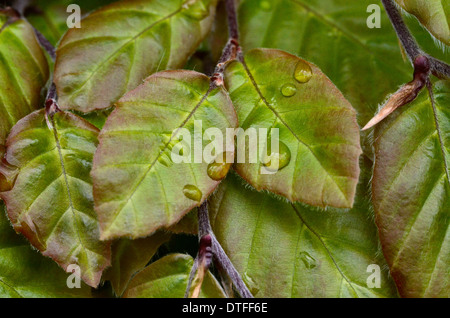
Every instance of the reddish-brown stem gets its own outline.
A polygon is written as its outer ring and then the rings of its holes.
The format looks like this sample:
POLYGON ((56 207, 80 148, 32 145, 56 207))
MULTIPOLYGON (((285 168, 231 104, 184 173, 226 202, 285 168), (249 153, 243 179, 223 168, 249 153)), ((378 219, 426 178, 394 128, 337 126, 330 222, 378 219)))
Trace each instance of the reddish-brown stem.
POLYGON ((430 68, 432 74, 439 78, 443 78, 450 79, 450 66, 444 62, 437 59, 423 52, 417 43, 404 22, 402 17, 393 0, 381 0, 385 9, 401 43, 404 48, 411 63, 413 63, 418 56, 423 55, 427 57, 430 63, 430 68))

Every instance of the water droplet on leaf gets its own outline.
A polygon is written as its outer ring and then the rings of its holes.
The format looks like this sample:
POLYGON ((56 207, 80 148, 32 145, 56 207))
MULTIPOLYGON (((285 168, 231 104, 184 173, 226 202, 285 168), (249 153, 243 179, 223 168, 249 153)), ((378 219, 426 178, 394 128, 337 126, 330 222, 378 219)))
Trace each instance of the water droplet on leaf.
MULTIPOLYGON (((215 161, 209 164, 207 168, 207 173, 209 177, 213 180, 218 181, 223 179, 227 174, 232 164, 232 163, 227 162, 227 152, 223 152, 223 153, 217 156, 215 161), (221 160, 218 159, 220 158, 221 160)), ((232 158, 231 154, 228 156, 232 158)))
POLYGON ((299 82, 301 83, 305 83, 309 81, 311 79, 312 75, 312 70, 309 64, 303 61, 299 61, 296 67, 294 74, 295 79, 299 82))
POLYGON ((288 83, 289 84, 284 84, 281 88, 281 92, 283 96, 288 97, 290 97, 296 94, 297 88, 296 89, 295 85, 288 83))
MULTIPOLYGON (((263 164, 268 170, 270 170, 277 171, 282 169, 288 165, 290 161, 291 157, 291 153, 287 145, 281 141, 279 141, 279 147, 278 152, 273 152, 269 149, 270 156, 266 155, 264 159, 263 164)), ((271 143, 269 140, 268 144, 270 147, 271 143)))
POLYGON ((183 192, 186 197, 194 201, 200 202, 202 198, 202 193, 200 189, 194 185, 187 185, 183 188, 183 192))
POLYGON ((304 251, 301 251, 299 255, 302 261, 307 269, 311 269, 316 267, 316 260, 308 253, 304 251))

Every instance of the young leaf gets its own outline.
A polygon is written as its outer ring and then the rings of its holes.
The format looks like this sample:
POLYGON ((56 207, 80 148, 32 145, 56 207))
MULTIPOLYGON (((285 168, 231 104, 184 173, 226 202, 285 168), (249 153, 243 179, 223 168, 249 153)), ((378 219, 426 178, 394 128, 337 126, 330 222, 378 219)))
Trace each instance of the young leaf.
POLYGON ((278 200, 266 194, 252 190, 242 184, 242 180, 230 173, 210 201, 210 211, 214 233, 252 293, 256 297, 396 297, 395 286, 388 276, 384 260, 380 255, 375 225, 372 220, 370 204, 365 188, 367 183, 362 183, 360 187, 360 195, 353 209, 345 213, 331 209, 319 212, 299 204, 292 204, 278 200), (370 289, 366 282, 377 283, 368 276, 373 273, 367 267, 372 264, 380 266, 379 287, 370 289))
POLYGON ((120 239, 113 243, 112 248, 112 267, 107 270, 103 278, 110 281, 117 296, 121 296, 126 288, 131 278, 138 272, 145 268, 146 266, 162 244, 169 240, 171 235, 163 232, 159 232, 149 237, 135 240, 125 239, 120 239))
MULTIPOLYGON (((123 296, 125 298, 183 298, 186 287, 188 283, 189 274, 193 264, 193 260, 190 256, 181 254, 171 254, 153 263, 134 277, 130 283, 123 296)), ((203 282, 202 289, 200 293, 200 298, 225 298, 225 294, 217 281, 212 274, 208 271, 203 282)))
POLYGON ((235 111, 227 94, 223 88, 210 89, 210 81, 207 76, 191 71, 165 71, 150 76, 146 82, 120 99, 116 108, 109 117, 99 137, 99 146, 94 158, 93 175, 95 207, 100 221, 102 239, 110 239, 125 236, 135 238, 146 236, 161 228, 167 228, 178 222, 183 216, 193 208, 200 205, 221 181, 211 179, 207 173, 208 162, 195 163, 192 149, 195 145, 194 140, 185 154, 191 159, 191 163, 173 163, 172 158, 172 150, 177 145, 189 142, 183 139, 183 143, 178 140, 181 129, 187 129, 192 137, 200 127, 194 127, 195 121, 201 121, 203 130, 212 127, 219 128, 225 137, 225 128, 232 128, 238 125, 235 111))
POLYGON ((3 157, 5 149, 5 141, 11 128, 17 121, 31 112, 38 108, 39 104, 41 90, 45 85, 49 75, 47 60, 35 37, 32 27, 27 22, 10 15, 6 10, 0 10, 0 157, 3 157))
POLYGON ((88 12, 101 6, 114 2, 114 0, 81 0, 76 1, 72 0, 35 0, 26 8, 25 13, 26 19, 37 29, 44 35, 47 40, 55 46, 68 29, 67 21, 74 12, 69 10, 68 13, 68 6, 71 4, 79 5, 81 10, 81 16, 88 12))
POLYGON ((44 257, 30 247, 27 241, 15 233, 6 217, 3 202, 0 203, 0 298, 20 297, 29 298, 35 297, 39 298, 54 297, 91 297, 91 289, 86 285, 82 284, 80 288, 69 289, 66 282, 68 275, 63 272, 56 264, 49 259, 44 257))
POLYGON ((449 297, 448 269, 450 250, 449 224, 450 218, 450 187, 449 178, 450 156, 450 82, 441 81, 435 84, 434 94, 435 102, 433 106, 427 92, 423 91, 415 101, 407 107, 400 108, 377 127, 374 144, 376 157, 373 180, 373 199, 383 250, 401 295, 408 297, 449 297))
MULTIPOLYGON (((359 141, 359 130, 356 120, 356 113, 348 102, 334 85, 316 66, 286 52, 270 49, 255 49, 246 53, 244 62, 232 61, 225 70, 225 83, 238 114, 240 125, 244 130, 251 128, 279 128, 279 139, 280 169, 274 174, 262 174, 263 164, 258 156, 257 163, 238 163, 235 168, 239 174, 258 190, 265 189, 284 196, 293 201, 300 201, 317 206, 352 207, 359 172, 358 159, 361 152, 359 141)), ((259 143, 258 147, 265 147, 259 143)))
POLYGON ((401 7, 409 13, 414 15, 428 31, 441 41, 447 45, 450 45, 450 2, 447 0, 395 0, 401 7))
POLYGON ((344 94, 358 112, 358 121, 361 125, 368 122, 376 110, 378 105, 392 89, 410 80, 411 69, 408 62, 402 59, 397 37, 383 8, 381 1, 365 0, 348 1, 344 0, 241 0, 238 13, 242 47, 246 50, 262 47, 281 49, 304 58, 318 66, 344 94), (378 3, 380 9, 380 28, 368 28, 367 21, 374 22, 370 16, 374 13, 373 5, 378 3))
POLYGON ((139 85, 147 76, 159 70, 181 68, 209 31, 214 13, 216 0, 155 0, 151 1, 139 0, 117 2, 97 10, 82 21, 82 28, 69 30, 62 40, 58 49, 55 70, 55 80, 60 104, 63 109, 72 109, 85 112, 109 107, 125 93, 139 85))
POLYGON ((47 123, 44 109, 34 112, 21 120, 14 126, 7 140, 7 149, 4 162, 0 166, 0 189, 5 192, 0 192, 0 198, 6 202, 8 215, 16 231, 22 233, 38 249, 46 256, 50 257, 65 269, 72 264, 80 266, 82 279, 89 285, 95 287, 99 284, 102 272, 110 263, 110 247, 108 242, 100 242, 97 218, 93 209, 92 182, 89 174, 91 169, 93 155, 97 145, 98 129, 71 113, 59 112, 47 123))

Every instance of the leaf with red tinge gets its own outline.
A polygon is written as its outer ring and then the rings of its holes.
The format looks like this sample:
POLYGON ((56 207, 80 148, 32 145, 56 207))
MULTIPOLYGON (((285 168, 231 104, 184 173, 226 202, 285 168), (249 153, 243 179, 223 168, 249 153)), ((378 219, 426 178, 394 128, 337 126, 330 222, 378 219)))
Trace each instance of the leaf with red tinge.
POLYGON ((104 279, 110 281, 117 296, 121 296, 126 288, 131 278, 138 272, 144 269, 161 245, 170 239, 171 235, 168 233, 158 232, 153 235, 148 237, 134 240, 126 239, 126 238, 115 241, 112 246, 112 266, 105 272, 104 279))
POLYGON ((4 153, 5 147, 4 143, 10 130, 18 120, 35 110, 39 107, 40 95, 42 89, 46 84, 49 74, 47 61, 44 53, 37 41, 32 27, 25 21, 16 17, 10 17, 11 11, 0 10, 0 125, 0 158, 4 153))
MULTIPOLYGON (((191 256, 180 254, 170 254, 151 264, 145 269, 135 276, 130 283, 124 294, 123 298, 183 298, 188 282, 189 274, 194 262, 191 256)), ((225 295, 219 283, 211 273, 207 270, 202 286, 199 297, 202 298, 225 298, 225 295)))
POLYGON ((450 261, 450 178, 450 81, 441 81, 434 84, 434 105, 432 104, 427 91, 423 90, 416 100, 406 107, 401 108, 375 128, 375 162, 372 185, 373 203, 384 254, 390 268, 391 274, 397 284, 400 294, 405 297, 449 297, 450 285, 448 272, 450 261))
MULTIPOLYGON (((272 173, 267 173, 267 164, 258 155, 252 163, 250 157, 240 162, 238 153, 238 162, 234 169, 257 190, 267 190, 285 197, 292 201, 300 201, 311 205, 323 207, 329 206, 343 208, 352 207, 359 174, 359 166, 358 159, 361 153, 359 129, 356 120, 356 112, 341 93, 319 68, 304 60, 281 50, 269 49, 253 49, 246 53, 242 61, 232 61, 225 68, 225 83, 237 112, 241 127, 246 131, 267 129, 269 138, 273 138, 270 131, 278 129, 279 152, 270 152, 270 162, 278 163, 272 173)), ((258 150, 264 149, 269 142, 263 139, 258 145, 258 150)))
POLYGON ((48 123, 45 118, 45 110, 38 110, 17 122, 7 140, 7 146, 5 158, 0 167, 0 189, 2 189, 0 196, 6 203, 8 215, 16 231, 24 234, 32 244, 46 256, 50 257, 65 269, 72 264, 80 266, 81 278, 89 285, 95 287, 99 284, 102 272, 110 263, 110 243, 99 241, 99 225, 93 208, 92 185, 90 174, 93 155, 96 149, 98 129, 79 117, 70 113, 58 112, 48 123))
POLYGON ((87 112, 110 107, 125 93, 137 87, 148 76, 160 70, 181 68, 209 32, 215 11, 216 0, 130 0, 115 2, 94 12, 81 21, 82 27, 69 29, 58 46, 54 79, 62 108, 87 112))
MULTIPOLYGON (((208 175, 208 161, 195 162, 195 131, 202 131, 211 128, 218 129, 224 137, 228 128, 236 128, 238 124, 235 111, 227 93, 223 87, 210 89, 210 79, 205 75, 191 71, 163 71, 150 76, 143 84, 120 99, 115 110, 110 115, 99 136, 99 146, 95 155, 92 173, 93 179, 95 207, 100 223, 102 240, 123 237, 139 238, 147 236, 162 228, 166 229, 177 223, 186 214, 195 207, 200 205, 214 190, 228 171, 229 166, 224 166, 218 179, 208 175), (175 163, 172 159, 173 150, 179 146, 183 147, 184 157, 191 161, 175 163)), ((205 133, 203 143, 207 143, 205 133)), ((231 161, 234 154, 230 151, 231 161)))

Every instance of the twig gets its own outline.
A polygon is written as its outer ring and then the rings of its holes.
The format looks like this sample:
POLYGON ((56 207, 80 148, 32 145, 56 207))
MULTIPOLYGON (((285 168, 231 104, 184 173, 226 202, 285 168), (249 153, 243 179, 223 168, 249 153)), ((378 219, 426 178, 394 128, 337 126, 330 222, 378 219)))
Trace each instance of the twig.
POLYGON ((224 49, 216 67, 213 76, 211 78, 211 90, 217 87, 223 85, 223 76, 224 68, 227 62, 236 58, 241 54, 241 49, 239 45, 239 37, 237 17, 234 0, 225 0, 227 16, 229 35, 229 39, 224 49))
POLYGON ((199 232, 200 236, 202 232, 211 236, 212 250, 213 255, 215 259, 220 265, 222 269, 228 276, 231 280, 239 295, 244 298, 253 298, 253 296, 243 281, 241 276, 232 263, 228 257, 212 231, 209 219, 209 215, 207 205, 207 200, 198 209, 199 232))
POLYGON ((412 35, 404 22, 402 17, 393 0, 381 0, 385 9, 401 43, 404 48, 411 63, 413 63, 419 55, 423 55, 427 57, 430 62, 430 67, 432 74, 439 78, 444 79, 450 79, 450 66, 444 62, 437 59, 422 51, 412 35))

